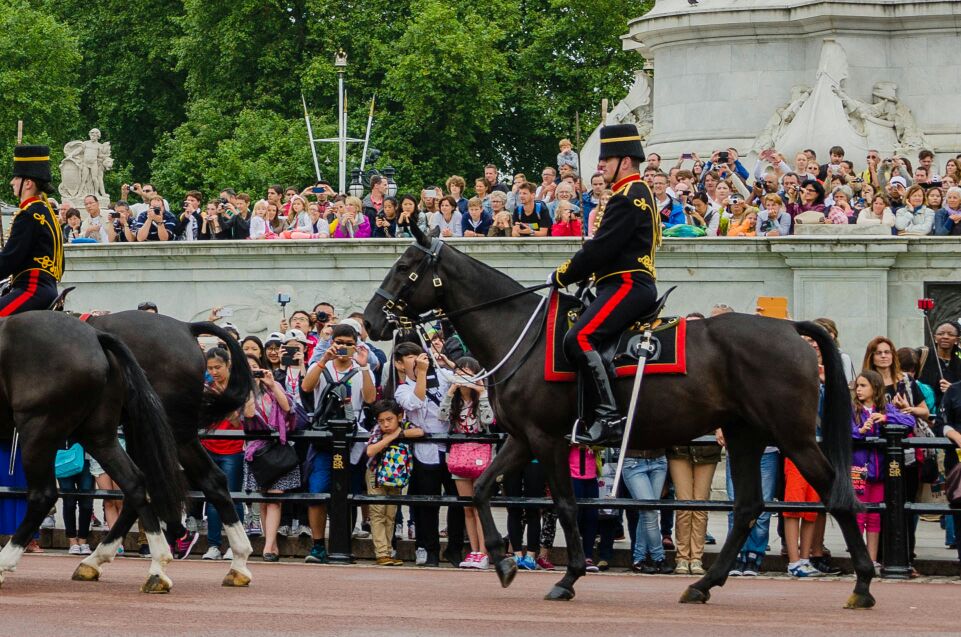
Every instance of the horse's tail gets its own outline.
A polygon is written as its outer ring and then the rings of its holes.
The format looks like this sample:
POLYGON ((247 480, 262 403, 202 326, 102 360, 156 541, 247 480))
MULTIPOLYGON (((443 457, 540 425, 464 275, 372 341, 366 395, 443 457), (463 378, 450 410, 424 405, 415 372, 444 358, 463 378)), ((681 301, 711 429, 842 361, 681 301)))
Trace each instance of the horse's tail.
POLYGON ((205 389, 201 403, 199 425, 202 429, 226 418, 231 414, 245 405, 253 389, 253 378, 246 357, 240 344, 223 328, 211 322, 198 322, 188 324, 193 337, 208 334, 219 338, 225 343, 230 355, 230 372, 228 384, 224 391, 218 393, 205 389))
POLYGON ((97 338, 105 353, 111 354, 123 379, 125 388, 122 421, 128 451, 133 461, 141 470, 144 476, 151 505, 162 519, 179 519, 186 501, 187 486, 179 466, 175 439, 167 421, 165 411, 158 396, 131 352, 119 339, 103 332, 97 332, 97 338))
POLYGON ((852 414, 850 392, 844 370, 840 351, 831 336, 818 324, 811 322, 797 322, 794 327, 800 335, 809 337, 816 342, 820 350, 824 367, 825 389, 822 416, 822 447, 834 471, 834 477, 829 498, 825 505, 835 511, 856 511, 860 509, 860 505, 855 496, 850 477, 852 449, 851 422, 852 414))

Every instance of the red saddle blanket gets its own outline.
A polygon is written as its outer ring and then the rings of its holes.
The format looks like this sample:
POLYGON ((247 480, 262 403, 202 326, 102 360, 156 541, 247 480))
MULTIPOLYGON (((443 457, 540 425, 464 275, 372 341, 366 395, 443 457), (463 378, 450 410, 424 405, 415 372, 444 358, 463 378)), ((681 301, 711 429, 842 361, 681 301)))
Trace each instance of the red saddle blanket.
MULTIPOLYGON (((576 380, 576 366, 568 360, 563 350, 563 340, 570 326, 583 308, 582 304, 572 296, 553 292, 548 303, 547 328, 547 344, 544 373, 545 380, 555 382, 572 382, 576 380)), ((686 374, 686 318, 665 319, 655 328, 652 343, 654 350, 645 367, 645 374, 686 374)), ((643 335, 636 323, 621 335, 613 352, 613 359, 617 377, 633 377, 637 370, 637 359, 629 353, 643 335)), ((604 350, 605 358, 611 358, 611 352, 605 351, 612 348, 608 347, 604 350)))

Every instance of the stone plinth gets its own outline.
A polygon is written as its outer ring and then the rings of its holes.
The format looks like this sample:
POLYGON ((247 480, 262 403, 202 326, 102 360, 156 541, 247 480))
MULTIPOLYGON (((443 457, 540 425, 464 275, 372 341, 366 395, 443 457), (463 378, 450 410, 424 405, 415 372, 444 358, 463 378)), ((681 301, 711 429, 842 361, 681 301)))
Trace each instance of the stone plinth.
MULTIPOLYGON (((877 82, 894 82, 899 100, 910 109, 929 146, 943 159, 961 149, 961 125, 955 113, 961 112, 961 57, 954 55, 961 40, 961 1, 941 0, 705 0, 693 7, 685 0, 659 0, 649 13, 630 22, 624 48, 637 50, 654 64, 654 130, 648 141, 649 148, 671 158, 692 150, 706 158, 713 149, 735 146, 744 155, 768 124, 772 115, 790 101, 793 86, 814 87, 823 68, 822 49, 826 38, 835 42, 844 50, 843 78, 836 77, 848 95, 870 105, 877 82)), ((809 147, 824 153, 836 140, 812 130, 809 147)), ((864 157, 852 158, 862 164, 864 157)))

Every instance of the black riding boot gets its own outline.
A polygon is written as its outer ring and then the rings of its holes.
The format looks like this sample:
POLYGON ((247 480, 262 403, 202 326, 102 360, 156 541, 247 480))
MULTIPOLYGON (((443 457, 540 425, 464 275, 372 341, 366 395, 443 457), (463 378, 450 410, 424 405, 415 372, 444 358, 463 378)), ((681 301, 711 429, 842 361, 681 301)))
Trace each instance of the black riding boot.
MULTIPOLYGON (((579 370, 579 374, 583 374, 593 381, 597 400, 593 412, 593 420, 586 428, 586 432, 578 434, 572 442, 594 446, 619 446, 624 433, 625 417, 619 413, 612 390, 608 373, 601 356, 595 351, 591 350, 584 353, 584 361, 579 370)), ((588 384, 584 383, 585 391, 588 384)))

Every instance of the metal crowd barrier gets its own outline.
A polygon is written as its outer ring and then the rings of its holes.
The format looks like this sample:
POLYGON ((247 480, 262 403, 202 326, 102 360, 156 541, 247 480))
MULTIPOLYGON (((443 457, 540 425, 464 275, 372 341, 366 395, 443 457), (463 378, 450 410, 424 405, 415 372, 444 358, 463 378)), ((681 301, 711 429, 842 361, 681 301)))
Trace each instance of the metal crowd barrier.
MULTIPOLYGON (((328 550, 332 563, 351 563, 352 508, 359 505, 381 503, 415 506, 471 506, 471 498, 458 496, 416 496, 412 495, 378 496, 351 493, 349 456, 352 443, 366 441, 368 436, 353 434, 353 421, 331 420, 327 430, 288 433, 289 440, 329 440, 333 459, 331 493, 291 493, 277 494, 234 492, 230 494, 236 502, 297 502, 328 505, 328 550)), ((865 505, 865 511, 882 514, 884 564, 881 573, 883 578, 906 579, 910 577, 909 516, 924 514, 950 514, 959 512, 946 505, 907 502, 904 477, 904 452, 917 448, 956 449, 948 438, 905 438, 905 431, 899 427, 885 427, 883 437, 854 442, 855 446, 883 447, 885 460, 885 498, 883 503, 865 505)), ((626 498, 588 498, 576 500, 579 507, 630 510, 698 510, 724 512, 733 511, 733 501, 655 500, 638 500, 626 498)), ((496 445, 506 441, 506 434, 430 434, 422 438, 406 439, 408 443, 437 442, 488 442, 496 445)), ((825 507, 819 503, 770 501, 764 503, 764 512, 826 512, 825 507)), ((493 497, 490 504, 495 507, 553 507, 550 498, 493 497)), ((276 437, 277 433, 232 431, 202 432, 200 438, 246 440, 276 437)), ((60 495, 99 499, 122 499, 122 492, 95 490, 91 491, 62 491, 60 495)), ((27 490, 0 486, 0 498, 25 496, 27 490)), ((692 446, 717 444, 714 436, 704 436, 687 443, 692 446)), ((190 491, 189 498, 203 501, 202 492, 190 491)))

